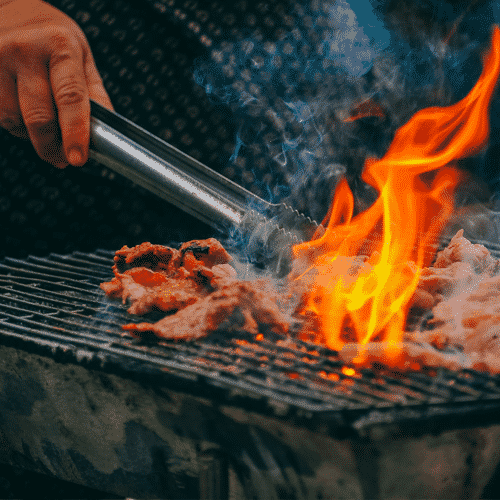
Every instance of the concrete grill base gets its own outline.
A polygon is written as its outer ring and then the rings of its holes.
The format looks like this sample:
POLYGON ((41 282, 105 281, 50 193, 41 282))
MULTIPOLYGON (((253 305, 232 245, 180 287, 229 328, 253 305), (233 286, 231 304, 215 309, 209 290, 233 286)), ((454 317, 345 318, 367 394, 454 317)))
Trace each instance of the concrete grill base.
MULTIPOLYGON (((329 426, 312 429, 284 417, 270 417, 230 404, 222 404, 150 381, 142 376, 135 378, 77 364, 58 361, 50 357, 0 345, 0 457, 7 463, 119 495, 143 498, 273 498, 302 499, 325 498, 348 499, 479 498, 500 460, 500 425, 455 429, 416 435, 404 427, 382 423, 366 427, 357 435, 335 435, 329 426)), ((269 402, 275 405, 275 413, 279 414, 279 402, 269 402)))

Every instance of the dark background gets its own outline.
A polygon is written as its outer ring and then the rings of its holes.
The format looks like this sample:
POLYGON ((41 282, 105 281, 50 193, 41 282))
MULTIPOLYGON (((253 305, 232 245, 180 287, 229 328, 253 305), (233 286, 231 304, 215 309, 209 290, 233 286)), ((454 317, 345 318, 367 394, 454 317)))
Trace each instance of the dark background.
MULTIPOLYGON (((293 206, 320 220, 328 208, 331 190, 342 172, 346 171, 361 210, 374 196, 358 179, 366 156, 383 154, 397 128, 409 119, 415 111, 427 105, 453 103, 468 92, 481 72, 480 56, 488 43, 497 8, 496 2, 372 1, 379 24, 368 33, 376 45, 377 34, 387 42, 381 54, 390 56, 350 84, 342 71, 320 73, 321 84, 311 79, 291 81, 291 88, 280 87, 275 80, 263 85, 260 73, 254 69, 249 83, 241 77, 242 63, 234 62, 235 76, 219 78, 220 68, 232 57, 241 57, 241 40, 254 40, 257 45, 284 40, 293 29, 300 31, 303 41, 294 50, 313 47, 330 29, 324 24, 325 14, 314 2, 202 2, 191 0, 136 1, 110 0, 55 0, 51 3, 75 19, 85 32, 116 111, 194 157, 271 201, 288 200, 293 206), (284 167, 276 158, 283 138, 267 111, 281 112, 288 93, 289 102, 321 102, 322 111, 314 118, 322 132, 322 143, 309 164, 299 164, 298 149, 288 153, 290 160, 284 167), (270 95, 260 108, 240 104, 239 95, 223 96, 226 86, 238 81, 250 85, 255 80, 262 93, 270 95), (384 109, 384 117, 365 117, 347 125, 338 119, 367 95, 384 109), (218 67, 213 57, 214 50, 223 51, 225 59, 218 67), (237 132, 246 142, 234 156, 237 132), (207 81, 212 84, 212 95, 205 93, 207 81), (398 71, 392 82, 389 77, 390 69, 398 71), (448 42, 439 44, 453 30, 448 42)), ((97 248, 114 249, 148 240, 159 244, 213 235, 213 230, 96 164, 59 171, 37 158, 31 145, 0 130, 0 254, 6 256, 44 255, 50 252, 92 251, 97 248)), ((492 140, 486 153, 465 164, 483 184, 476 196, 487 202, 495 193, 498 176, 498 97, 492 106, 492 140)), ((299 147, 307 148, 305 125, 283 116, 285 124, 306 141, 299 147)), ((279 68, 275 74, 287 73, 286 68, 279 68)))
MULTIPOLYGON (((136 0, 53 0, 53 4, 76 20, 87 36, 106 87, 117 112, 270 201, 288 200, 297 208, 320 220, 327 210, 332 187, 344 171, 356 195, 358 211, 367 205, 374 196, 358 179, 366 156, 383 154, 397 128, 424 106, 449 104, 466 95, 481 72, 481 54, 487 46, 493 25, 499 15, 497 2, 391 0, 387 2, 371 1, 387 44, 380 53, 388 58, 351 82, 343 72, 320 72, 320 79, 291 80, 291 88, 272 81, 267 86, 251 61, 230 63, 231 55, 241 57, 242 40, 253 40, 257 48, 269 41, 282 42, 290 31, 298 28, 305 45, 312 46, 325 35, 324 14, 314 1, 305 3, 302 13, 295 2, 246 1, 136 0), (322 103, 314 122, 322 131, 322 144, 312 162, 301 165, 299 153, 308 148, 303 142, 285 165, 276 160, 285 133, 308 138, 310 122, 301 122, 292 116, 284 133, 277 118, 288 116, 284 101, 322 103), (370 116, 345 125, 341 118, 367 95, 384 110, 383 117, 370 116), (231 83, 243 81, 247 87, 253 83, 268 96, 257 106, 242 104, 231 83), (234 77, 224 75, 220 67, 232 63, 234 77), (212 57, 216 50, 224 54, 220 64, 212 57), (235 156, 236 136, 243 140, 235 156), (250 81, 243 78, 244 69, 250 69, 250 81)), ((82 168, 56 169, 38 159, 31 145, 0 130, 0 256, 18 257, 93 250, 99 248, 114 249, 147 241, 166 244, 215 235, 213 230, 92 161, 82 168)), ((103 498, 100 493, 5 466, 0 467, 0 498, 103 498)), ((499 101, 496 93, 490 113, 492 132, 489 146, 483 154, 460 165, 473 173, 477 183, 469 199, 496 206, 499 172, 499 101)), ((497 496, 498 482, 494 481, 488 486, 485 498, 497 496)), ((276 68, 277 75, 287 70, 276 68)))

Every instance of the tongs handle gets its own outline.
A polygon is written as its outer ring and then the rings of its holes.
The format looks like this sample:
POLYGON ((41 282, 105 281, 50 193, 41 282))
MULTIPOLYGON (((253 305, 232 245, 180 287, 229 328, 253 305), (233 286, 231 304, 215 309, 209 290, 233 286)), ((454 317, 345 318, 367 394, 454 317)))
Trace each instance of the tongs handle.
POLYGON ((278 275, 286 272, 291 246, 300 241, 311 238, 319 226, 315 222, 284 204, 271 204, 248 191, 121 116, 91 101, 90 157, 94 159, 201 220, 219 229, 238 229, 249 254, 255 255, 255 259, 269 267, 278 275))
POLYGON ((269 204, 245 189, 209 168, 118 114, 107 109, 91 100, 90 152, 89 156, 146 189, 210 225, 217 227, 231 225, 240 226, 250 205, 265 209, 269 204))

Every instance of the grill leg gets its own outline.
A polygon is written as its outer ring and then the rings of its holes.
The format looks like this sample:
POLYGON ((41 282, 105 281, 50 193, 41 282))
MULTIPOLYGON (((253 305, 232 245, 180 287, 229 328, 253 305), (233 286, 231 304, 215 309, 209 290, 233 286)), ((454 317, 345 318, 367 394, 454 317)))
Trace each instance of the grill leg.
POLYGON ((199 457, 200 469, 200 496, 201 500, 228 500, 228 463, 227 458, 215 450, 202 453, 199 457))

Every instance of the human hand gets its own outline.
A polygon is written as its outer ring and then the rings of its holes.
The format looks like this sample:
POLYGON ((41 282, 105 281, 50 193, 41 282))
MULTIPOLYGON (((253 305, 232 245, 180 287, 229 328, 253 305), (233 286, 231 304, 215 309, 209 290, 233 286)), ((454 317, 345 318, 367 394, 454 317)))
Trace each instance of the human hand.
POLYGON ((90 48, 84 34, 75 22, 65 14, 41 0, 0 0, 0 125, 14 135, 30 139, 36 151, 41 158, 59 168, 63 168, 69 164, 80 166, 87 161, 88 153, 90 122, 90 98, 109 109, 113 108, 96 67, 90 48))

